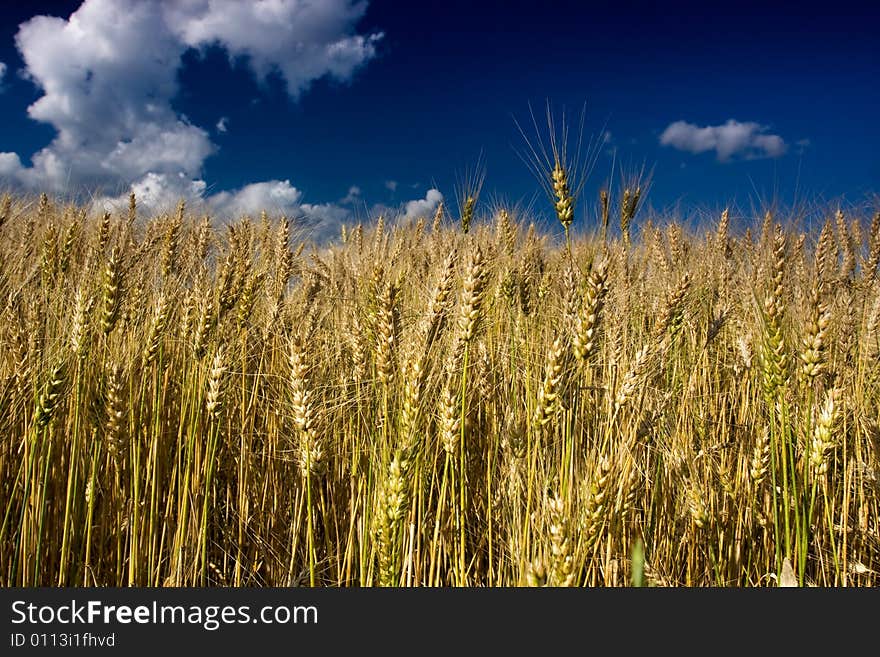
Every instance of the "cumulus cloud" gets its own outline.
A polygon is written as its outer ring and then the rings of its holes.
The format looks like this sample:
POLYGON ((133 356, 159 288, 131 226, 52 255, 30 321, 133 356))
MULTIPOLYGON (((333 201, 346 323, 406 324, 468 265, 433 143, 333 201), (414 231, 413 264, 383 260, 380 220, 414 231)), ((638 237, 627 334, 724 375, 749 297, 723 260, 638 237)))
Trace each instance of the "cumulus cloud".
POLYGON ((220 43, 228 52, 230 57, 245 56, 255 73, 262 78, 277 70, 283 75, 289 95, 296 97, 316 79, 328 75, 339 80, 347 80, 356 69, 375 55, 377 42, 383 37, 381 33, 366 35, 349 34, 366 11, 366 2, 352 2, 348 0, 323 0, 319 2, 302 2, 298 0, 259 0, 248 2, 237 0, 174 0, 160 3, 165 21, 179 39, 188 46, 199 48, 220 43))
MULTIPOLYGON (((345 198, 339 203, 313 203, 303 202, 301 192, 290 184, 290 180, 273 181, 248 185, 234 192, 223 192, 205 197, 204 201, 219 218, 231 218, 265 209, 272 214, 285 215, 298 221, 300 225, 308 227, 313 238, 319 240, 334 236, 341 223, 357 220, 358 216, 352 209, 344 204, 345 198)), ((394 209, 381 204, 373 205, 367 213, 370 218, 383 214, 390 222, 411 220, 424 216, 430 216, 443 199, 443 195, 436 189, 430 189, 423 199, 411 200, 394 209)), ((360 189, 353 185, 347 196, 360 198, 360 189)))
POLYGON ((264 210, 271 214, 284 214, 288 215, 296 212, 302 198, 302 193, 287 180, 273 180, 265 182, 252 183, 234 192, 220 192, 205 199, 218 215, 227 218, 233 218, 260 210, 264 210))
POLYGON ((0 176, 10 176, 21 170, 22 166, 19 156, 15 153, 11 152, 0 152, 0 176))
POLYGON ((132 185, 132 190, 141 204, 148 207, 167 209, 176 204, 181 198, 190 202, 203 198, 207 184, 201 180, 191 180, 181 173, 177 175, 150 173, 132 185))
MULTIPOLYGON (((301 191, 286 178, 255 182, 234 190, 210 193, 208 183, 202 179, 205 160, 218 149, 205 128, 194 124, 174 109, 172 100, 178 92, 178 73, 185 51, 216 46, 223 48, 231 59, 242 57, 259 81, 277 72, 294 100, 322 76, 347 81, 357 69, 374 57, 381 34, 357 34, 355 26, 366 10, 366 1, 338 0, 304 3, 298 0, 256 0, 246 3, 235 0, 84 0, 68 19, 39 15, 20 25, 15 42, 24 62, 23 74, 43 93, 27 110, 31 118, 55 128, 55 139, 24 163, 18 153, 0 152, 0 177, 28 188, 60 192, 94 188, 114 191, 93 199, 93 208, 125 210, 130 190, 135 192, 139 206, 154 211, 171 210, 181 199, 222 219, 263 211, 286 215, 312 228, 312 235, 319 239, 336 233, 339 223, 384 211, 391 221, 431 214, 443 196, 433 188, 423 197, 392 208, 363 206, 361 189, 353 185, 338 203, 306 202, 301 191)), ((213 127, 218 132, 226 132, 229 120, 222 116, 213 127)), ((387 189, 396 190, 397 182, 386 181, 387 189)))
MULTIPOLYGON (((150 173, 130 185, 130 190, 135 193, 139 206, 153 212, 169 211, 175 207, 180 200, 185 200, 190 207, 203 209, 222 219, 233 219, 245 214, 253 214, 264 210, 273 215, 295 215, 299 210, 302 193, 287 180, 273 180, 249 184, 237 190, 207 194, 207 184, 202 180, 193 180, 182 174, 175 175, 150 173)), ((130 192, 126 191, 116 196, 103 196, 93 199, 92 208, 97 211, 118 211, 127 207, 130 192)))
POLYGON ((443 194, 438 190, 433 188, 428 190, 424 199, 415 200, 407 202, 404 207, 403 219, 412 219, 432 214, 443 199, 443 194))
POLYGON ((190 178, 184 174, 149 173, 129 185, 127 190, 116 196, 99 196, 92 199, 91 208, 95 212, 124 210, 128 205, 129 191, 135 192, 138 206, 152 212, 171 211, 181 199, 186 201, 189 207, 198 207, 204 203, 207 186, 203 180, 190 178))
MULTIPOLYGON (((384 215, 388 222, 415 220, 420 217, 430 217, 444 198, 438 189, 429 189, 424 198, 412 200, 393 207, 378 203, 359 211, 351 206, 361 200, 361 189, 355 185, 350 188, 347 195, 337 203, 316 203, 304 202, 303 193, 288 180, 273 180, 249 184, 239 189, 208 194, 206 183, 201 180, 192 180, 183 175, 154 174, 150 173, 130 186, 137 196, 139 206, 153 212, 171 212, 182 198, 195 211, 206 211, 221 220, 233 220, 243 215, 255 215, 264 210, 272 216, 286 215, 302 228, 307 228, 311 238, 319 241, 336 236, 340 224, 384 215)), ((126 211, 130 199, 127 191, 116 196, 101 196, 92 201, 93 211, 126 211)), ((18 165, 17 156, 0 153, 0 175, 5 167, 18 165)))
POLYGON ((333 203, 315 204, 304 203, 300 206, 300 210, 306 217, 317 221, 340 222, 348 219, 351 215, 351 211, 338 205, 333 203))
POLYGON ((384 216, 386 220, 391 222, 416 220, 421 217, 429 218, 443 199, 443 195, 439 190, 432 188, 426 192, 425 198, 403 202, 396 206, 392 206, 382 203, 377 203, 371 206, 368 213, 370 217, 384 216))
MULTIPOLYGON (((171 101, 179 89, 177 73, 186 50, 220 45, 232 58, 243 56, 260 79, 275 71, 281 75, 291 96, 295 98, 321 77, 349 80, 357 68, 373 58, 380 34, 356 35, 354 26, 366 11, 366 3, 338 0, 305 3, 298 0, 161 0, 85 0, 68 19, 38 15, 20 25, 15 41, 24 61, 24 75, 44 92, 28 109, 30 118, 53 126, 57 134, 51 143, 31 157, 32 166, 25 167, 16 153, 0 153, 0 174, 26 187, 54 190, 128 186, 140 188, 159 202, 171 193, 205 190, 201 177, 205 159, 217 150, 206 130, 191 123, 173 109, 171 101)), ((263 187, 239 189, 243 199, 257 198, 268 189, 278 192, 283 181, 267 181, 263 187)), ((222 118, 216 129, 223 131, 225 123, 222 118)))
POLYGON ((361 200, 361 195, 362 191, 359 186, 353 185, 349 189, 345 197, 340 200, 340 203, 345 204, 352 204, 357 202, 361 200))
MULTIPOLYGON (((0 63, 0 84, 2 84, 3 79, 5 75, 7 69, 7 65, 5 63, 1 62, 0 63)), ((0 86, 0 90, 2 90, 2 86, 0 86)))
POLYGON ((33 167, 19 170, 18 179, 27 186, 63 190, 66 185, 130 183, 149 173, 197 176, 204 160, 214 150, 205 131, 184 121, 172 108, 170 101, 177 89, 176 72, 185 47, 169 30, 156 3, 106 0, 86 0, 68 20, 40 15, 20 25, 15 41, 25 63, 24 75, 44 91, 42 96, 27 109, 30 118, 53 126, 58 131, 53 142, 32 157, 33 167))
POLYGON ((684 151, 697 154, 714 150, 718 160, 723 162, 737 156, 749 159, 768 157, 774 158, 783 155, 788 148, 781 136, 767 133, 768 127, 754 122, 741 122, 731 119, 722 125, 701 127, 685 121, 676 121, 667 126, 660 136, 660 143, 684 151))

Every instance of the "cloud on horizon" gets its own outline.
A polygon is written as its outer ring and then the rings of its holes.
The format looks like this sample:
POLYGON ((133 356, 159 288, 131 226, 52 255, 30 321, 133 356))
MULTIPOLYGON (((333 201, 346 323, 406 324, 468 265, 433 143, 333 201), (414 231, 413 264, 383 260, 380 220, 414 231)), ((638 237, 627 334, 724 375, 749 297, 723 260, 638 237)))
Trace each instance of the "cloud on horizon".
POLYGON ((667 126, 660 136, 660 144, 670 146, 679 150, 696 154, 714 151, 719 162, 726 162, 735 157, 741 157, 745 159, 772 158, 780 157, 786 152, 788 147, 784 140, 778 135, 768 133, 769 127, 753 122, 741 122, 731 119, 721 125, 701 127, 682 120, 674 122, 667 126))
MULTIPOLYGON (((248 184, 236 190, 207 194, 204 181, 187 179, 184 175, 172 176, 151 173, 131 186, 141 207, 170 212, 182 198, 193 210, 204 210, 221 220, 230 220, 245 215, 252 215, 264 210, 271 215, 290 217, 311 230, 312 237, 319 241, 335 235, 341 223, 371 219, 381 214, 392 222, 412 220, 421 217, 429 218, 443 199, 443 194, 438 189, 429 189, 424 198, 411 200, 394 207, 379 203, 355 209, 354 204, 360 201, 360 189, 356 186, 351 187, 346 197, 338 203, 303 203, 303 193, 288 180, 273 180, 248 184)), ((129 196, 126 192, 117 196, 104 196, 93 199, 90 205, 95 212, 112 211, 123 212, 128 208, 129 196)), ((0 173, 5 162, 0 155, 0 173)))
POLYGON ((345 197, 343 197, 340 201, 341 204, 352 204, 357 202, 361 200, 361 195, 362 191, 360 187, 356 185, 352 185, 349 189, 345 197))
MULTIPOLYGON (((52 142, 31 157, 32 166, 24 165, 18 153, 0 152, 0 175, 25 189, 61 192, 86 188, 131 188, 145 206, 173 205, 177 198, 204 200, 215 208, 257 211, 250 203, 271 203, 281 208, 299 206, 301 193, 287 181, 273 180, 249 184, 239 190, 206 196, 207 183, 201 179, 205 160, 218 149, 206 131, 175 111, 171 102, 178 90, 177 74, 186 50, 222 46, 231 60, 245 55, 255 77, 260 80, 279 72, 290 97, 295 100, 314 82, 326 76, 344 82, 374 57, 381 33, 357 34, 354 27, 366 10, 366 2, 339 0, 305 3, 294 0, 165 0, 151 3, 138 0, 85 0, 68 19, 38 15, 20 25, 15 42, 25 64, 23 75, 44 93, 27 110, 30 119, 51 125, 57 132, 52 142)), ((227 124, 222 118, 214 128, 223 133, 227 124)))

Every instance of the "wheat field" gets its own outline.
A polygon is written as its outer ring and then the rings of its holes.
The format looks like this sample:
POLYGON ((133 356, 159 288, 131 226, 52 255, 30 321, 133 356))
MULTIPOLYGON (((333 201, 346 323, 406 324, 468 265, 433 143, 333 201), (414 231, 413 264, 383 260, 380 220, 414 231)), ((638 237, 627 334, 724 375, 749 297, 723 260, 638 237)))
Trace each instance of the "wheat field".
POLYGON ((564 240, 517 208, 466 203, 462 218, 440 207, 435 216, 348 226, 328 244, 310 244, 285 217, 254 216, 223 225, 187 210, 142 217, 133 196, 129 212, 103 214, 50 199, 6 195, 0 204, 0 584, 7 586, 774 586, 778 585, 867 586, 879 584, 880 332, 880 214, 831 211, 814 228, 785 215, 733 216, 726 211, 697 227, 637 212, 638 191, 602 195, 591 220, 597 229, 572 231, 564 175, 554 176, 564 240))

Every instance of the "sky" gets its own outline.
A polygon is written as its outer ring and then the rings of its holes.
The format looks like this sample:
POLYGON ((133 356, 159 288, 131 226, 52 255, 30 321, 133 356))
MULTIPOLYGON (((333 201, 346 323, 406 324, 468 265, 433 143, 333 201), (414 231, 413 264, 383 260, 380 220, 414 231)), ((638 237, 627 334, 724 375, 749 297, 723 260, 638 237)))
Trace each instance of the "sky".
POLYGON ((517 203, 544 217, 553 209, 523 157, 527 138, 547 137, 545 113, 548 102, 558 125, 563 114, 572 125, 572 149, 583 110, 584 160, 592 160, 575 217, 577 226, 594 222, 596 193, 642 174, 649 208, 686 217, 730 205, 747 210, 767 203, 872 203, 880 176, 880 130, 877 126, 879 52, 871 10, 840 2, 791 10, 790 3, 482 2, 409 2, 382 0, 61 0, 0 3, 0 188, 43 191, 111 208, 125 204, 133 188, 142 207, 159 211, 183 198, 223 218, 263 210, 305 219, 316 236, 334 234, 340 225, 381 213, 403 217, 430 216, 441 199, 455 211, 456 185, 467 172, 483 167, 482 210, 487 213, 494 202, 517 203))

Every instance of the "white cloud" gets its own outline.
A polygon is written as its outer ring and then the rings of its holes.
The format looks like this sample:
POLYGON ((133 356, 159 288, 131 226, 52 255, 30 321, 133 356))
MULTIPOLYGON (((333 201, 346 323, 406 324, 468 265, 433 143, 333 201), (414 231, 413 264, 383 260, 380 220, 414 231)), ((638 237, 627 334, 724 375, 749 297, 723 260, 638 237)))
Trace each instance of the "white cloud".
POLYGON ((13 152, 0 152, 0 176, 15 176, 22 168, 21 162, 19 156, 13 152))
POLYGON ((300 206, 302 213, 309 218, 322 221, 340 222, 351 216, 351 210, 332 203, 316 204, 305 203, 300 206))
MULTIPOLYGON (((297 221, 300 225, 309 229, 310 236, 318 241, 336 236, 340 223, 356 220, 358 216, 351 208, 342 204, 346 199, 338 203, 312 203, 302 202, 302 193, 287 181, 275 181, 248 185, 237 191, 220 193, 204 197, 204 202, 219 218, 230 219, 246 214, 254 215, 263 210, 275 215, 285 215, 297 221)), ((424 216, 429 217, 443 199, 443 195, 436 189, 430 189, 424 198, 407 202, 395 209, 381 204, 374 204, 367 213, 371 218, 383 213, 389 222, 414 219, 424 216)), ((353 185, 348 195, 360 198, 360 189, 353 185)), ((119 202, 128 200, 120 197, 119 202)))
POLYGON ((398 186, 398 182, 395 180, 387 180, 384 184, 386 188, 387 189, 392 192, 396 191, 398 186))
POLYGON ((52 125, 58 131, 53 142, 33 156, 33 168, 21 170, 19 180, 27 186, 64 190, 66 185, 131 183, 149 173, 197 176, 206 157, 214 150, 205 131, 186 122, 173 111, 170 101, 177 89, 176 72, 185 48, 166 25, 157 4, 122 0, 86 0, 69 20, 37 15, 20 26, 15 41, 25 63, 25 75, 44 91, 42 96, 27 109, 32 119, 52 125))
MULTIPOLYGON (((156 174, 150 173, 131 185, 140 206, 150 212, 172 211, 182 198, 194 212, 206 211, 221 220, 233 220, 243 215, 255 216, 264 210, 272 216, 286 215, 301 227, 308 230, 309 237, 318 241, 337 236, 340 223, 362 219, 363 215, 345 202, 350 198, 361 201, 360 190, 356 185, 351 187, 347 196, 338 203, 303 203, 303 193, 287 180, 274 180, 250 184, 236 190, 207 194, 207 184, 201 180, 192 180, 183 175, 156 174)), ((444 197, 437 189, 429 189, 423 199, 412 200, 395 207, 375 203, 364 214, 372 219, 382 213, 390 223, 431 216, 444 197)), ((129 191, 114 196, 101 196, 92 201, 92 211, 126 211, 129 201, 129 191)), ((0 175, 5 167, 20 165, 15 154, 0 153, 0 175)))
POLYGON ((296 97, 315 80, 325 75, 341 80, 348 80, 356 69, 374 56, 377 42, 382 38, 382 34, 359 35, 351 33, 366 11, 367 2, 345 0, 323 0, 319 2, 303 2, 299 0, 253 0, 247 3, 236 0, 175 0, 160 3, 165 21, 184 44, 198 48, 218 43, 224 46, 231 57, 247 56, 251 67, 261 79, 277 69, 283 75, 290 95, 296 97))
POLYGON ((389 223, 413 220, 421 217, 430 218, 438 205, 443 199, 443 195, 436 189, 431 188, 426 193, 425 198, 412 200, 393 206, 382 203, 376 203, 369 208, 368 216, 374 218, 382 214, 389 223))
MULTIPOLYGON (((2 83, 4 77, 7 69, 7 65, 5 63, 1 62, 0 63, 0 83, 2 83)), ((0 90, 2 90, 2 87, 0 87, 0 90)))
POLYGON ((721 125, 700 127, 684 121, 673 122, 664 130, 660 137, 660 144, 696 154, 715 150, 718 161, 724 162, 735 156, 741 156, 747 159, 766 157, 779 157, 787 151, 787 145, 779 135, 767 133, 768 128, 754 122, 740 122, 732 119, 721 125))
POLYGON ((366 3, 337 0, 304 3, 298 0, 162 0, 85 0, 69 19, 39 15, 20 25, 15 41, 25 63, 24 73, 44 94, 27 109, 30 118, 53 126, 57 134, 50 144, 32 156, 32 167, 23 167, 17 154, 4 154, 0 173, 28 188, 44 188, 59 192, 101 187, 118 189, 122 185, 143 185, 158 198, 173 189, 198 189, 205 159, 217 150, 206 131, 175 112, 171 102, 178 90, 178 70, 185 50, 219 44, 232 57, 244 56, 260 79, 276 70, 281 74, 292 97, 296 97, 324 75, 344 81, 372 57, 381 34, 355 35, 355 26, 366 10, 366 3))
POLYGON ((424 216, 430 218, 428 215, 432 214, 443 199, 443 194, 436 189, 429 189, 424 199, 410 201, 405 204, 403 216, 404 219, 413 219, 424 216))
POLYGON ((361 200, 361 195, 362 191, 359 186, 353 185, 349 189, 345 197, 340 200, 340 203, 345 204, 352 204, 357 202, 361 200))
POLYGON ((180 200, 185 200, 191 208, 203 205, 207 184, 201 180, 194 180, 183 174, 149 173, 130 185, 130 190, 113 197, 109 196, 101 196, 93 199, 91 204, 93 211, 121 211, 128 207, 129 191, 133 191, 137 197, 138 206, 152 212, 171 211, 180 200))
POLYGON ((302 193, 287 180, 273 180, 265 182, 253 183, 233 192, 221 192, 205 198, 207 202, 220 217, 231 218, 264 210, 268 213, 276 215, 283 214, 289 215, 294 213, 299 209, 302 193))
POLYGON ((134 191, 139 202, 148 207, 168 209, 174 206, 181 199, 191 202, 200 200, 204 195, 206 188, 206 183, 201 180, 191 180, 181 174, 175 175, 150 173, 132 185, 132 191, 134 191))
MULTIPOLYGON (((287 214, 292 215, 299 211, 302 193, 290 184, 289 180, 273 180, 246 185, 238 190, 207 194, 207 184, 202 180, 192 180, 182 174, 176 175, 150 173, 131 185, 131 191, 135 192, 139 206, 151 212, 167 211, 173 209, 182 198, 192 208, 202 208, 222 219, 233 219, 245 214, 255 214, 264 210, 273 215, 287 214)), ((102 196, 91 201, 94 210, 121 210, 128 206, 129 190, 116 196, 102 196)))
MULTIPOLYGON (((172 175, 150 173, 131 185, 131 191, 135 192, 139 206, 151 212, 171 211, 182 198, 193 209, 202 209, 223 220, 231 220, 246 214, 254 215, 264 210, 271 215, 299 216, 303 214, 301 202, 303 194, 287 180, 273 180, 248 184, 237 190, 207 194, 207 184, 201 180, 192 180, 183 175, 172 175)), ((128 191, 114 197, 104 196, 93 200, 92 207, 97 210, 121 210, 127 207, 129 195, 128 191)))
MULTIPOLYGON (((311 227, 315 239, 335 235, 340 222, 355 219, 356 205, 363 202, 360 188, 353 185, 338 203, 305 203, 302 192, 287 179, 255 182, 235 190, 210 193, 202 177, 205 160, 217 149, 205 128, 193 124, 173 108, 172 101, 178 91, 178 71, 185 51, 219 44, 231 58, 243 57, 260 80, 272 72, 280 73, 294 99, 319 78, 327 76, 344 81, 373 57, 381 34, 357 35, 354 27, 366 10, 366 1, 334 0, 304 3, 299 0, 255 0, 246 3, 235 0, 85 0, 69 19, 38 16, 20 25, 15 41, 24 61, 24 73, 43 93, 28 109, 29 117, 52 126, 57 131, 52 142, 29 158, 34 164, 25 167, 18 153, 0 153, 0 176, 28 188, 58 191, 105 190, 91 202, 95 208, 125 210, 130 190, 135 192, 140 206, 153 211, 171 210, 181 199, 222 219, 265 211, 286 215, 311 227)), ((388 210, 389 219, 414 217, 433 212, 443 195, 432 189, 424 197, 388 210)), ((222 116, 213 128, 225 133, 229 120, 222 116)), ((388 189, 397 189, 397 183, 389 180, 388 189)), ((381 206, 375 206, 366 214, 374 214, 381 206)))

